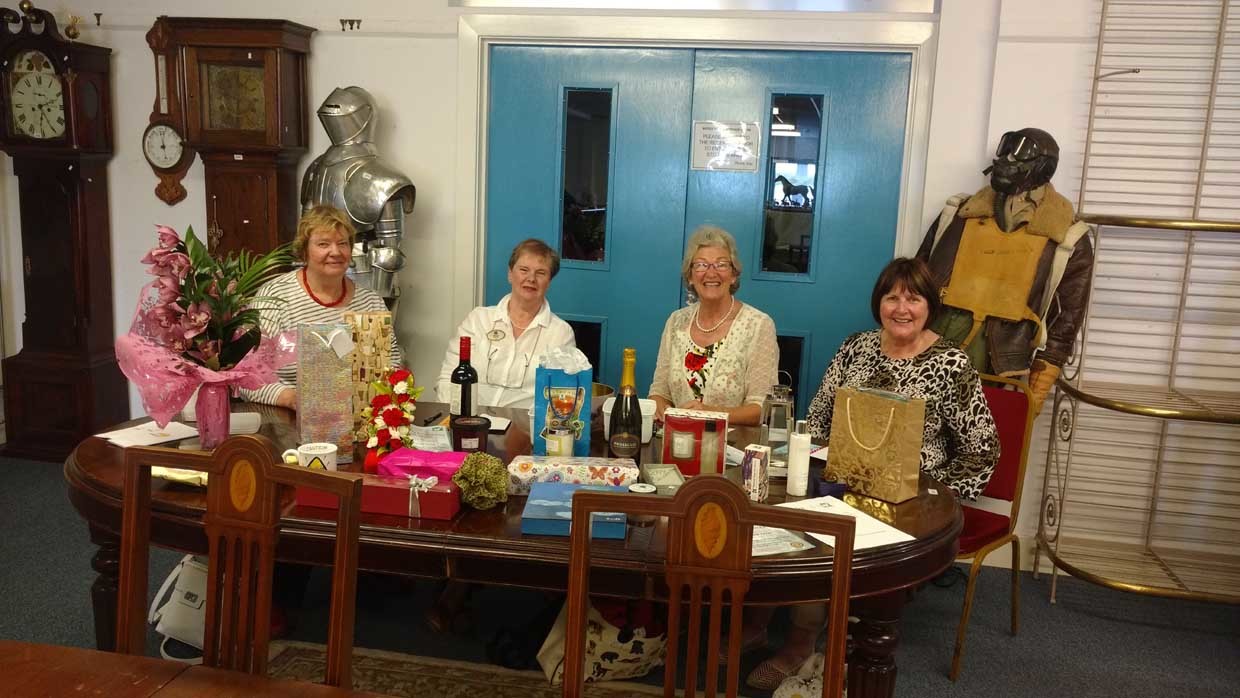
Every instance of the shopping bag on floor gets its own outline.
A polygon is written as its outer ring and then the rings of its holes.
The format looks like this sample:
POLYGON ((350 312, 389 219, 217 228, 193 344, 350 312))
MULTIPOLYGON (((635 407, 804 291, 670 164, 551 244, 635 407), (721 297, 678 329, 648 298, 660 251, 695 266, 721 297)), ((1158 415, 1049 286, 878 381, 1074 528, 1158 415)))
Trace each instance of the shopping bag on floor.
MULTIPOLYGON (((621 628, 610 622, 591 604, 587 613, 585 671, 585 681, 609 681, 643 676, 665 662, 667 638, 665 633, 647 636, 645 627, 621 628)), ((562 678, 568 611, 565 603, 536 657, 551 685, 560 685, 562 678)))
POLYGON ((169 574, 154 597, 148 613, 148 622, 155 625, 155 631, 166 637, 161 644, 161 656, 197 665, 201 663, 201 656, 192 661, 169 655, 166 648, 170 638, 202 650, 204 644, 207 585, 207 565, 192 555, 185 555, 169 574), (167 602, 159 605, 171 588, 172 592, 167 602))

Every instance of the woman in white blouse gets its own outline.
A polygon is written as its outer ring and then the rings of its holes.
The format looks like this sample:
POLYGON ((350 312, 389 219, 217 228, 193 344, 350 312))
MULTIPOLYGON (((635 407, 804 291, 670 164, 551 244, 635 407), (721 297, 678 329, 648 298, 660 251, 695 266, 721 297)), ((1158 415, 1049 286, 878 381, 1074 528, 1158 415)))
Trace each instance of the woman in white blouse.
POLYGON ((761 422, 762 403, 771 386, 776 383, 779 356, 774 323, 768 315, 736 299, 734 295, 739 288, 742 270, 734 238, 726 231, 715 226, 701 226, 690 236, 682 266, 682 275, 687 289, 698 301, 672 313, 663 330, 650 396, 656 403, 656 419, 661 419, 665 408, 673 407, 727 412, 732 425, 757 425, 761 422))
POLYGON ((512 290, 494 306, 479 306, 472 310, 449 341, 439 377, 437 391, 440 401, 449 402, 451 372, 459 363, 459 336, 471 337, 471 364, 478 373, 478 401, 480 406, 531 407, 539 355, 553 347, 575 347, 575 338, 571 326, 552 312, 545 297, 551 281, 559 270, 560 260, 556 252, 541 240, 530 238, 519 243, 510 254, 508 278, 512 290))

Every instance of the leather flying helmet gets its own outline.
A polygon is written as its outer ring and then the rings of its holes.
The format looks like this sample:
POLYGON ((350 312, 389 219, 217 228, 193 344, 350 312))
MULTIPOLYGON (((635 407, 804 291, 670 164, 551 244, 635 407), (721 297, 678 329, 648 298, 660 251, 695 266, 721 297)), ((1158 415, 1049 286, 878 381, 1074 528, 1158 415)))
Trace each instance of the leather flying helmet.
POLYGON ((989 174, 992 188, 999 192, 1010 195, 1027 192, 1049 182, 1057 167, 1059 156, 1059 146, 1050 134, 1037 128, 1026 128, 1004 133, 999 142, 992 165, 985 170, 983 174, 989 174))

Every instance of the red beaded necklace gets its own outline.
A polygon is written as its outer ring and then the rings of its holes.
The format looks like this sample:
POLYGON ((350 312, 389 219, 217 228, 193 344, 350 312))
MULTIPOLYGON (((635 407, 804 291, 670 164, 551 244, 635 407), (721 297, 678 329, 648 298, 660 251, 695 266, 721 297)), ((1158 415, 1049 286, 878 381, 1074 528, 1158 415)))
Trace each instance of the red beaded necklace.
POLYGON ((335 307, 341 305, 344 301, 347 294, 347 279, 342 278, 341 293, 336 300, 329 303, 322 300, 315 295, 309 284, 305 268, 303 268, 301 274, 304 287, 311 299, 323 307, 335 307))

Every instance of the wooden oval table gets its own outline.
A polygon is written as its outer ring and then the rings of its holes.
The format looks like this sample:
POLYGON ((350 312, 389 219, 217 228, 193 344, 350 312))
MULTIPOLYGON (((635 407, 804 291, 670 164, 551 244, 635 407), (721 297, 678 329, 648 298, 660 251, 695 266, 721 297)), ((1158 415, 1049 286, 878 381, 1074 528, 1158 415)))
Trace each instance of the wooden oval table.
MULTIPOLYGON (((525 496, 512 496, 505 505, 487 512, 466 508, 451 522, 363 514, 359 559, 361 569, 401 575, 566 591, 569 552, 568 537, 523 536, 519 528, 525 496)), ((899 505, 847 494, 851 504, 913 536, 913 541, 857 551, 853 558, 852 614, 859 617, 849 658, 848 683, 851 697, 893 696, 900 615, 907 589, 936 576, 955 560, 963 515, 950 491, 923 475, 919 496, 899 505)), ((98 575, 92 590, 97 647, 110 650, 114 644, 118 574, 123 449, 95 436, 82 442, 67 459, 64 470, 72 503, 88 524, 92 542, 99 546, 91 564, 98 575)), ((659 599, 664 589, 661 579, 665 538, 662 523, 631 521, 626 540, 593 542, 591 592, 622 597, 659 599)), ((819 546, 809 550, 753 559, 753 582, 746 602, 761 606, 825 600, 830 587, 831 563, 826 547, 819 546)), ((202 520, 205 509, 205 489, 154 480, 150 537, 155 545, 202 555, 208 550, 202 520)), ((282 561, 322 566, 331 565, 334 537, 334 512, 295 505, 289 492, 276 556, 282 561)), ((491 435, 488 451, 506 461, 515 455, 529 453, 528 415, 525 410, 493 408, 489 412, 513 421, 504 435, 491 435)), ((282 408, 244 404, 233 408, 262 414, 262 432, 282 449, 297 445, 295 414, 282 408)), ((441 403, 418 403, 417 423, 447 413, 441 403)), ((739 446, 758 441, 756 428, 736 428, 730 439, 739 446)), ((782 479, 772 480, 770 503, 786 501, 782 479)), ((604 439, 596 432, 592 443, 597 454, 604 439)), ((658 454, 658 438, 646 448, 658 454)))

